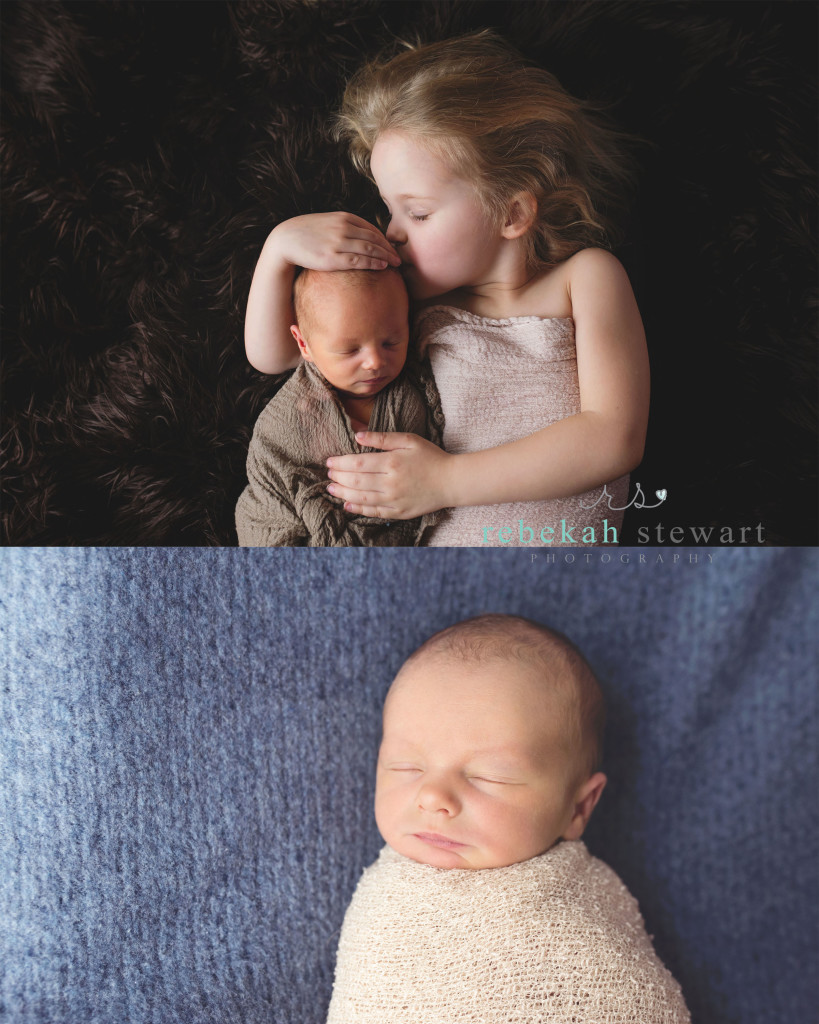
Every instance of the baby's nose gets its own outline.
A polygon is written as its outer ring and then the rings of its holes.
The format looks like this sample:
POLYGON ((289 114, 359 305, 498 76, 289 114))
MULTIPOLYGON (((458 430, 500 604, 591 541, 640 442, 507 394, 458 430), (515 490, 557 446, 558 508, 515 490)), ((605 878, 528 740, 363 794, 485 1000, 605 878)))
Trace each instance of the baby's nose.
POLYGON ((368 369, 378 369, 382 367, 385 362, 383 353, 377 347, 372 347, 365 350, 362 362, 364 367, 368 369))
POLYGON ((433 813, 442 811, 449 815, 457 814, 460 809, 460 803, 453 789, 439 782, 427 782, 421 788, 418 795, 418 808, 426 812, 433 813))

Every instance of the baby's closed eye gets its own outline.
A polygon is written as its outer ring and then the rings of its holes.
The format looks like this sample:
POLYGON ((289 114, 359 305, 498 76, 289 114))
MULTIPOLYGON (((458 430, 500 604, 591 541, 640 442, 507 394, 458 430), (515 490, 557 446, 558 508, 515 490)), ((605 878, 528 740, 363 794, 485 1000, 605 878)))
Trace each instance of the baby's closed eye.
POLYGON ((480 774, 481 775, 469 775, 469 781, 496 786, 514 786, 523 785, 524 783, 517 779, 480 774))

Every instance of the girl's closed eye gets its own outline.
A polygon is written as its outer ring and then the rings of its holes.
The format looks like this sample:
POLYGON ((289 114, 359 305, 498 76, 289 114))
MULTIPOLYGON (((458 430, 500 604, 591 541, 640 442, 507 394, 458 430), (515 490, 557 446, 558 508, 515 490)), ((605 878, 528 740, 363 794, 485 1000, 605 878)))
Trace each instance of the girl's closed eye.
POLYGON ((417 214, 410 212, 409 216, 412 221, 419 222, 426 221, 430 214, 417 214))

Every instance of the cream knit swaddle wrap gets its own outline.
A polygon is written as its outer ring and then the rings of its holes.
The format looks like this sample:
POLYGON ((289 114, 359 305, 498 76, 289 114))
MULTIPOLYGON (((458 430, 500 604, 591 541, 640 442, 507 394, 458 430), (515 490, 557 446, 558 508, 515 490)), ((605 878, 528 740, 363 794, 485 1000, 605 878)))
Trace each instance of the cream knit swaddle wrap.
POLYGON ((590 855, 582 842, 562 842, 542 856, 507 867, 481 870, 441 869, 419 864, 385 846, 376 862, 364 871, 346 914, 339 942, 334 989, 327 1024, 593 1024, 686 1024, 690 1020, 679 987, 655 954, 635 900, 612 870, 590 855))
MULTIPOLYGON (((483 450, 529 436, 540 429, 581 411, 573 320, 569 318, 543 318, 532 316, 491 319, 448 306, 429 306, 417 315, 416 325, 421 351, 429 357, 441 400, 445 422, 443 447, 452 454, 483 450)), ((613 508, 602 494, 602 488, 562 499, 457 508, 450 510, 423 542, 432 546, 580 546, 618 543, 629 482, 627 474, 607 484, 613 508), (501 541, 498 530, 509 529, 501 541), (540 533, 549 526, 554 534, 540 533)))

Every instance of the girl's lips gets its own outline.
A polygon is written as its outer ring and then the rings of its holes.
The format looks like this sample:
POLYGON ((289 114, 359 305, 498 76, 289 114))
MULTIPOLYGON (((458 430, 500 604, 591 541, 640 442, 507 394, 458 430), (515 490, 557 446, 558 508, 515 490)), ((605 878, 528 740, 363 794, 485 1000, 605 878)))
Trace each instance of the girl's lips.
POLYGON ((445 849, 451 849, 464 846, 465 844, 460 843, 450 840, 443 836, 432 833, 415 833, 415 837, 430 845, 445 849))

